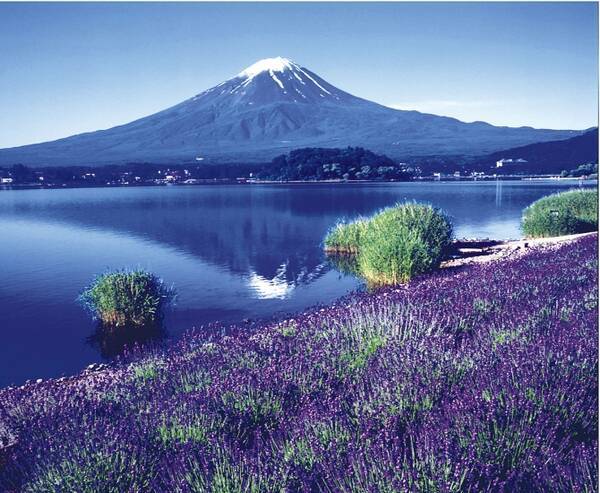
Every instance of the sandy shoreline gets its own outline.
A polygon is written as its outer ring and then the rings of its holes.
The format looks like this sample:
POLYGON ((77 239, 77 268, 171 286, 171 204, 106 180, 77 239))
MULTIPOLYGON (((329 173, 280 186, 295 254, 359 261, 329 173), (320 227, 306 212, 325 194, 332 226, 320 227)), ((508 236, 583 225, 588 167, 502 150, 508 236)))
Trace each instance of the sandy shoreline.
POLYGON ((544 238, 525 239, 504 241, 486 240, 459 240, 455 241, 456 249, 456 257, 442 262, 440 268, 448 268, 457 267, 506 259, 510 257, 518 256, 526 254, 530 248, 539 247, 546 247, 550 248, 559 246, 586 236, 597 234, 597 232, 585 233, 544 238))

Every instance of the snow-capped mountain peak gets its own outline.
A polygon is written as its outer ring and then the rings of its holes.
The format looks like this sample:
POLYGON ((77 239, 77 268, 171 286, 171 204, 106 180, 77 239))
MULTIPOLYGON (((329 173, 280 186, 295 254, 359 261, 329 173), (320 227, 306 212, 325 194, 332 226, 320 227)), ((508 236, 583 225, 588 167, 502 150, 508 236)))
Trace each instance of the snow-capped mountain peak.
POLYGON ((9 149, 0 149, 0 164, 52 165, 111 164, 132 162, 179 163, 195 162, 198 156, 221 161, 249 162, 260 160, 264 162, 292 148, 360 146, 401 158, 424 155, 472 154, 477 155, 543 141, 565 139, 579 134, 571 131, 538 130, 527 128, 500 128, 479 123, 468 124, 449 118, 392 109, 352 95, 332 85, 315 72, 286 58, 277 57, 259 60, 235 76, 172 107, 132 122, 105 130, 77 135, 55 141, 9 149))
MULTIPOLYGON (((312 72, 287 58, 280 57, 259 60, 222 85, 217 86, 220 94, 227 94, 245 98, 242 104, 247 105, 266 104, 276 101, 286 101, 292 103, 339 102, 343 100, 355 99, 332 86, 312 72)), ((237 100, 237 105, 241 102, 237 100)))
POLYGON ((266 71, 275 72, 283 72, 287 69, 291 69, 295 64, 289 59, 281 57, 277 57, 273 58, 268 58, 260 60, 248 67, 238 74, 238 77, 252 78, 261 73, 266 71))

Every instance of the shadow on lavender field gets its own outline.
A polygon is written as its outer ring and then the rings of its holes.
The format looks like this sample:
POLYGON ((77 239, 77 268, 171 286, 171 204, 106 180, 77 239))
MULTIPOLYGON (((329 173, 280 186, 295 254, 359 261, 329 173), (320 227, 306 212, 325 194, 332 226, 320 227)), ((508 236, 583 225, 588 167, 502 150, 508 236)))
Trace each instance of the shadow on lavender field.
POLYGON ((167 350, 147 352, 104 370, 61 381, 53 381, 0 391, 0 447, 0 485, 4 491, 155 492, 332 492, 595 491, 597 480, 598 369, 597 234, 558 247, 533 249, 519 257, 416 278, 404 286, 351 295, 330 306, 315 309, 281 321, 269 323, 250 332, 241 327, 223 337, 194 332, 167 350))
POLYGON ((86 338, 86 342, 92 347, 98 350, 102 357, 106 360, 110 361, 123 355, 128 351, 136 350, 137 346, 149 349, 160 346, 168 338, 168 333, 163 324, 159 322, 152 324, 147 324, 141 327, 137 326, 128 326, 122 327, 117 330, 110 326, 106 326, 99 321, 93 333, 86 338))

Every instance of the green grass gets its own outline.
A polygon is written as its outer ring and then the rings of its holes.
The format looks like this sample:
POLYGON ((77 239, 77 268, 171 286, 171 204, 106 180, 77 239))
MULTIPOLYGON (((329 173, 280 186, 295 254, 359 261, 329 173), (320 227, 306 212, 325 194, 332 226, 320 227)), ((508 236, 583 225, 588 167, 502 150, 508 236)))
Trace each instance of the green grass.
POLYGON ((598 226, 598 199, 597 190, 572 190, 541 198, 523 210, 522 229, 525 235, 530 238, 549 237, 596 231, 598 226))
POLYGON ((203 423, 199 422, 198 423, 182 424, 175 421, 170 422, 166 422, 159 426, 158 431, 158 436, 161 443, 166 446, 171 446, 175 443, 184 444, 189 442, 204 443, 208 443, 207 431, 203 423))
POLYGON ((158 375, 158 366, 154 363, 151 362, 138 365, 133 367, 133 375, 136 381, 143 382, 149 381, 155 379, 158 375))
POLYGON ((400 284, 409 280, 416 275, 427 272, 438 267, 452 238, 452 226, 446 215, 438 209, 428 205, 413 203, 404 203, 384 210, 369 219, 362 219, 349 223, 342 223, 333 228, 324 240, 325 249, 329 252, 356 254, 356 270, 371 286, 400 284))
POLYGON ((325 250, 334 253, 358 253, 360 242, 368 226, 368 221, 362 218, 348 223, 339 223, 329 232, 324 241, 325 250))
POLYGON ((65 461, 39 472, 33 481, 27 485, 23 491, 28 493, 67 492, 94 493, 101 491, 108 493, 120 493, 124 491, 139 491, 134 484, 142 484, 145 492, 150 489, 150 479, 144 476, 128 474, 129 471, 137 466, 135 457, 129 457, 122 451, 117 451, 110 453, 99 451, 88 451, 75 448, 72 453, 76 460, 65 461), (100 484, 102 489, 97 489, 100 484))
POLYGON ((172 302, 174 297, 174 291, 164 286, 163 282, 153 274, 140 270, 125 270, 106 273, 96 278, 91 286, 87 287, 79 297, 80 302, 90 310, 94 316, 109 326, 141 326, 155 323, 162 318, 164 308, 172 302))
POLYGON ((379 349, 385 346, 386 340, 380 336, 376 335, 368 338, 356 347, 346 351, 341 354, 340 358, 343 368, 341 372, 341 376, 348 375, 354 375, 366 368, 371 357, 376 354, 379 349))

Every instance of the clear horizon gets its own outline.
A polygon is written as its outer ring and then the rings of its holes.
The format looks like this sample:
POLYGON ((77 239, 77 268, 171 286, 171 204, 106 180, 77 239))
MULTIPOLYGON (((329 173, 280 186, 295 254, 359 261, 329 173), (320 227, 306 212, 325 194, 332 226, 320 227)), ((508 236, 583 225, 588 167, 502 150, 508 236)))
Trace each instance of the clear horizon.
POLYGON ((128 123, 176 104, 231 77, 259 59, 280 56, 290 58, 346 92, 391 107, 449 116, 465 121, 484 121, 496 125, 567 129, 584 129, 598 125, 598 5, 591 3, 376 3, 326 4, 322 3, 154 4, 117 3, 109 4, 0 4, 0 43, 4 47, 0 60, 0 105, 0 148, 31 144, 128 123))

